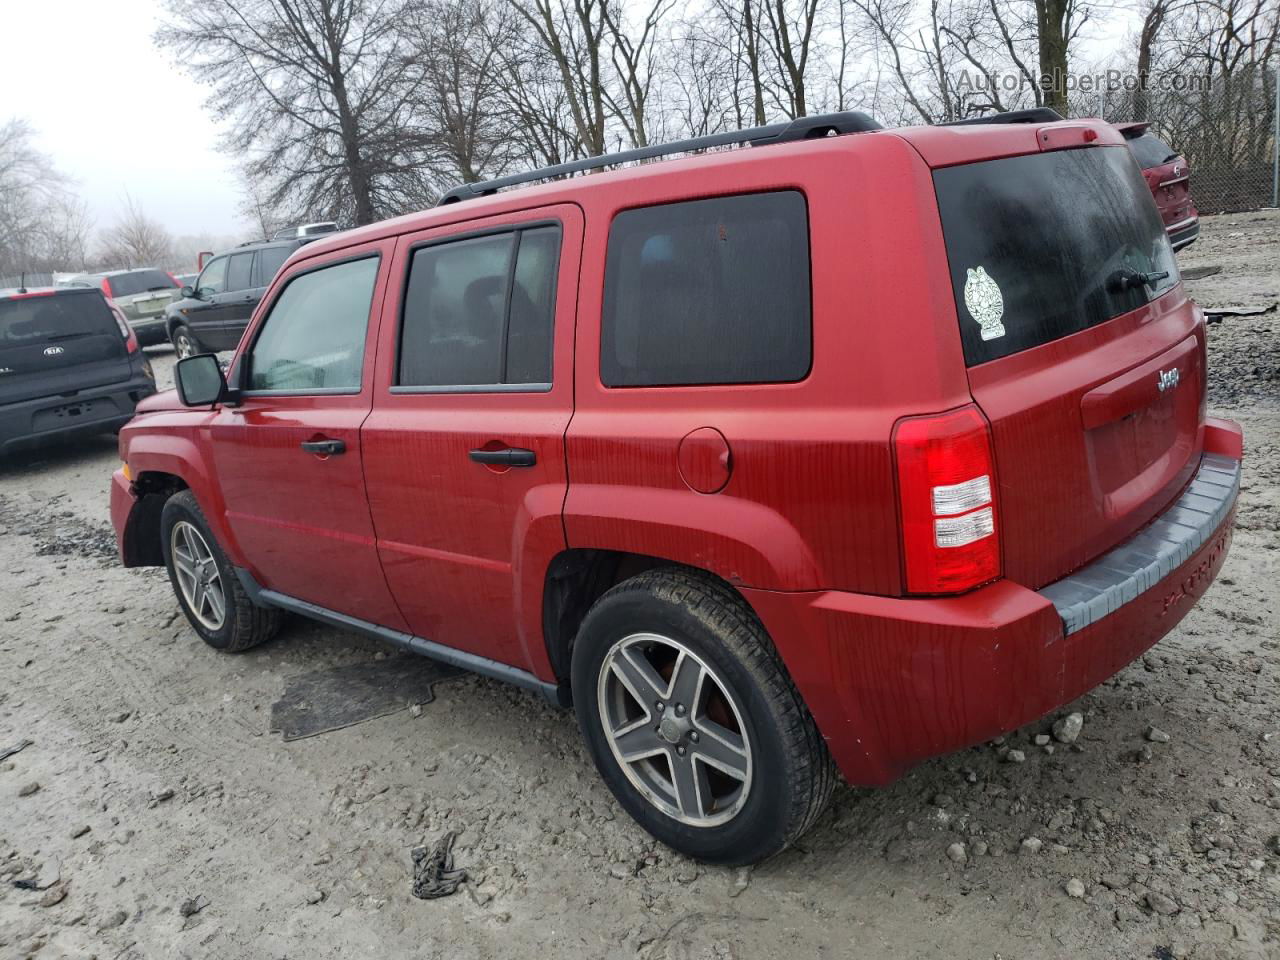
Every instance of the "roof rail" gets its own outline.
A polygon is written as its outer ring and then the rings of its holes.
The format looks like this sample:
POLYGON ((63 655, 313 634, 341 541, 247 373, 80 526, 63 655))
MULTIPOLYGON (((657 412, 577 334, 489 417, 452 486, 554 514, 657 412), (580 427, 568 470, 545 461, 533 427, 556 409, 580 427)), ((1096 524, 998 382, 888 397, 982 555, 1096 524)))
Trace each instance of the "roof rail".
POLYGON ((1065 119, 1056 111, 1050 108, 1039 107, 1023 110, 1011 111, 936 124, 940 126, 974 125, 987 124, 1021 124, 1057 122, 1065 119))
POLYGON ((723 146, 742 144, 757 146, 881 129, 881 125, 867 114, 855 110, 805 117, 769 125, 721 133, 591 157, 481 182, 461 184, 446 193, 438 202, 438 206, 493 194, 503 188, 555 178, 614 165, 723 146))

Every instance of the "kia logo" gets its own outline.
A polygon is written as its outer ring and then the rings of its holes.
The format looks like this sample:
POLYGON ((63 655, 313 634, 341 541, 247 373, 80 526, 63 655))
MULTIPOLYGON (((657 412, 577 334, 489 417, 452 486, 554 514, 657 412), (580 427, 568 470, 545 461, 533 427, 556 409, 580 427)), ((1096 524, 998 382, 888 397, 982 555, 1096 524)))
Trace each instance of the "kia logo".
POLYGON ((47 347, 43 350, 45 356, 55 356, 64 353, 64 348, 55 345, 47 347))
POLYGON ((1179 383, 1179 371, 1176 367, 1166 371, 1163 370, 1158 372, 1158 389, 1162 393, 1177 387, 1179 383))

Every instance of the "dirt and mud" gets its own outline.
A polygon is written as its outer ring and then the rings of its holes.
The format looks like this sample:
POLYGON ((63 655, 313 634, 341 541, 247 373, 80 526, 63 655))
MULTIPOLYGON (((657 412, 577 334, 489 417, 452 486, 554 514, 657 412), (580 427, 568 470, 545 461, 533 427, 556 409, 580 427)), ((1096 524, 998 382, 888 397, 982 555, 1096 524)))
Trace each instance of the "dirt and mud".
MULTIPOLYGON (((1138 662, 1069 707, 1004 739, 926 763, 886 790, 839 789, 829 810, 797 847, 752 870, 709 869, 658 846, 618 809, 587 760, 572 716, 523 691, 469 675, 437 685, 433 702, 290 743, 269 730, 272 707, 292 677, 388 656, 378 643, 295 619, 275 642, 240 656, 220 655, 204 646, 183 621, 163 571, 126 571, 116 564, 107 516, 107 479, 117 463, 114 440, 104 437, 0 463, 0 751, 32 742, 0 763, 0 956, 135 958, 563 957, 722 958, 1280 958, 1280 319, 1274 307, 1212 324, 1210 412, 1242 421, 1248 446, 1234 546, 1218 581, 1175 631, 1138 662), (413 848, 429 846, 454 830, 453 860, 468 876, 452 897, 415 899, 413 848)), ((1280 215, 1276 211, 1212 218, 1182 264, 1222 269, 1187 285, 1212 308, 1274 304, 1280 295, 1280 215)), ((172 356, 161 348, 152 357, 168 378, 172 356)))

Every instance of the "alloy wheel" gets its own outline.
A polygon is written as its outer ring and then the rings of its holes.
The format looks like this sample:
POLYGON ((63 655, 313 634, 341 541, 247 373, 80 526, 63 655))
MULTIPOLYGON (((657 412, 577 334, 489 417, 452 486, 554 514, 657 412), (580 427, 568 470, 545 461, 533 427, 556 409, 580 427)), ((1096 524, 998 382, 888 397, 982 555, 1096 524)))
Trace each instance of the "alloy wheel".
POLYGON ((180 591, 188 607, 201 625, 214 633, 223 627, 226 613, 226 596, 219 569, 208 544, 198 528, 184 520, 174 524, 170 536, 170 544, 173 566, 180 591))
POLYGON ((685 825, 711 828, 729 821, 742 809, 752 787, 752 750, 742 711, 730 687, 709 664, 676 639, 652 633, 636 633, 618 640, 604 657, 598 680, 598 704, 601 723, 611 751, 628 780, 655 808, 685 825))

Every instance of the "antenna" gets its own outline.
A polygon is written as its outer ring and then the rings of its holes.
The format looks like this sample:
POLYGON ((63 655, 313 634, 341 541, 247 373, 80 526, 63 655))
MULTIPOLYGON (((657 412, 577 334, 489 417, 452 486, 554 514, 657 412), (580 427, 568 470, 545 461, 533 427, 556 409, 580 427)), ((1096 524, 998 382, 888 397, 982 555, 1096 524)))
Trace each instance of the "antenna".
POLYGON ((20 281, 19 288, 17 292, 20 294, 25 294, 28 292, 25 286, 25 271, 20 274, 20 281))

